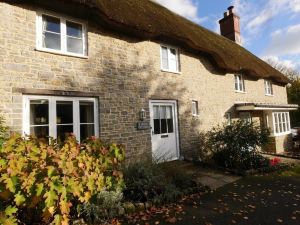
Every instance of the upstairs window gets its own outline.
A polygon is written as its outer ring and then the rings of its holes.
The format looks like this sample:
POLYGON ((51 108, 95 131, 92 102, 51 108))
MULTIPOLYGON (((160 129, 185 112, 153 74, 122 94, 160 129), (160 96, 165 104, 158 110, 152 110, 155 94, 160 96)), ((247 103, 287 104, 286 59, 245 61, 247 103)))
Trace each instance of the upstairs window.
POLYGON ((197 116, 198 114, 198 101, 192 101, 192 114, 193 116, 197 116))
POLYGON ((174 72, 178 73, 179 71, 179 58, 178 49, 174 48, 167 47, 165 46, 161 46, 161 68, 163 71, 174 72))
POLYGON ((264 81, 265 85, 265 94, 271 96, 273 95, 273 91, 272 82, 270 80, 266 80, 264 81))
POLYGON ((242 75, 235 75, 235 91, 240 92, 245 92, 245 84, 244 79, 242 75))
POLYGON ((77 22, 67 19, 44 14, 37 15, 37 49, 39 50, 63 54, 78 56, 86 56, 87 54, 86 28, 85 24, 77 22))

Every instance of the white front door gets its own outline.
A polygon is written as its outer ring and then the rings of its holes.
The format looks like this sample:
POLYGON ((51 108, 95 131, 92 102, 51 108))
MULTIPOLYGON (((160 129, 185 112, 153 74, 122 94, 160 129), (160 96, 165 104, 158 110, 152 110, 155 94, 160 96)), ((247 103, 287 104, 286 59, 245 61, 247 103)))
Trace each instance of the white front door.
POLYGON ((154 160, 159 162, 166 161, 170 161, 175 160, 179 158, 178 141, 178 135, 177 112, 177 106, 176 101, 158 101, 150 101, 150 113, 151 125, 152 147, 152 156, 154 160))

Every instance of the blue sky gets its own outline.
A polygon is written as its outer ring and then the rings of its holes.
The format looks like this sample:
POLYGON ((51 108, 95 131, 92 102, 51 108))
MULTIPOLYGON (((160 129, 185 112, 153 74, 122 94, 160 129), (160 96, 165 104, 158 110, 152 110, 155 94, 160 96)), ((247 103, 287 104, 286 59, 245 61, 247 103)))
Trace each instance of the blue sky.
POLYGON ((175 12, 215 32, 219 33, 219 26, 218 22, 223 16, 223 14, 230 5, 235 6, 235 11, 241 18, 241 31, 243 46, 255 54, 263 59, 271 58, 273 61, 281 63, 293 68, 300 70, 300 0, 154 0, 175 12))

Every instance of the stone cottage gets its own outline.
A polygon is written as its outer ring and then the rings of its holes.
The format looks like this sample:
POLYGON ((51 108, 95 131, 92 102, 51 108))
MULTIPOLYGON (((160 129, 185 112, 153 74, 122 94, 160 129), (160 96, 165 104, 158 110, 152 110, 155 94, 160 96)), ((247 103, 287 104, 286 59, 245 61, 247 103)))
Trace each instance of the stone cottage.
POLYGON ((231 6, 220 21, 222 36, 214 33, 175 14, 163 7, 149 0, 12 0, 0 1, 0 112, 4 115, 9 126, 13 130, 42 137, 51 136, 55 138, 63 139, 66 133, 72 132, 80 141, 91 135, 99 136, 104 140, 125 144, 128 160, 135 160, 145 157, 165 157, 170 160, 195 157, 199 148, 199 132, 208 130, 221 123, 228 123, 235 118, 258 121, 262 125, 270 128, 273 142, 269 150, 279 152, 287 148, 290 131, 289 111, 298 107, 287 103, 286 86, 290 81, 280 73, 239 45, 240 41, 239 19, 231 6))

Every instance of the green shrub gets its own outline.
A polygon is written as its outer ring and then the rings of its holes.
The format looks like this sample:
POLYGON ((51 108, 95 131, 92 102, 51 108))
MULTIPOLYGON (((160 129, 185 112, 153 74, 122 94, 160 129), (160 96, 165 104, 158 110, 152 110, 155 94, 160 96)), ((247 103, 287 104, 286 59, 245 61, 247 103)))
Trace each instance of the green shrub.
POLYGON ((261 147, 268 143, 269 138, 269 132, 265 129, 263 129, 259 126, 255 124, 240 120, 235 122, 230 125, 225 125, 214 128, 208 133, 209 137, 209 141, 211 148, 214 152, 213 157, 214 160, 217 165, 231 169, 244 170, 255 169, 269 165, 269 160, 260 155, 257 150, 261 147))
POLYGON ((2 148, 2 146, 5 140, 7 139, 8 135, 8 128, 5 124, 4 118, 1 115, 0 118, 0 148, 2 148))
POLYGON ((87 223, 92 224, 96 224, 103 223, 103 222, 116 216, 118 216, 118 212, 121 206, 121 201, 123 197, 123 196, 122 192, 118 191, 102 191, 96 195, 91 198, 91 200, 87 203, 82 204, 78 205, 77 209, 79 216, 84 218, 87 223))
POLYGON ((129 201, 140 202, 147 202, 149 201, 157 204, 173 202, 185 194, 196 192, 202 190, 192 179, 191 175, 186 174, 184 171, 171 163, 164 163, 158 164, 150 162, 142 162, 128 166, 124 171, 124 179, 126 187, 124 191, 124 195, 125 199, 129 201))
POLYGON ((157 196, 161 195, 166 184, 166 181, 164 175, 160 169, 157 165, 150 162, 138 162, 140 163, 133 164, 124 169, 125 190, 124 191, 125 198, 131 201, 140 202, 146 202, 152 200, 157 196))
POLYGON ((123 186, 123 176, 119 166, 124 159, 124 151, 122 147, 114 144, 110 145, 105 145, 99 139, 93 138, 80 145, 73 136, 68 137, 62 146, 58 145, 53 141, 49 144, 32 137, 22 137, 17 134, 13 134, 5 143, 0 153, 0 198, 3 197, 2 206, 3 210, 0 214, 0 223, 16 224, 17 218, 23 223, 22 219, 27 219, 27 224, 33 224, 35 218, 29 218, 28 209, 35 212, 31 214, 36 217, 36 220, 58 224, 68 224, 70 212, 73 206, 79 202, 84 203, 90 202, 91 197, 104 190, 111 191, 120 190, 123 186))

